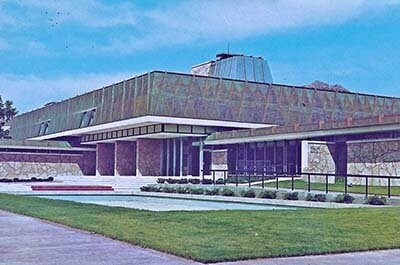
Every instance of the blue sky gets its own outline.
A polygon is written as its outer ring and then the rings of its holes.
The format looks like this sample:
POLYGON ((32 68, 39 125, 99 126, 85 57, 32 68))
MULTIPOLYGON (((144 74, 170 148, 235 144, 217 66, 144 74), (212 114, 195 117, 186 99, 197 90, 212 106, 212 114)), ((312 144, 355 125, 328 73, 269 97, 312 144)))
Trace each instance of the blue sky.
POLYGON ((289 0, 257 1, 216 0, 212 1, 127 1, 75 0, 71 1, 49 0, 0 0, 0 95, 14 101, 18 109, 23 112, 39 107, 48 102, 61 100, 150 70, 164 70, 184 72, 190 71, 190 66, 214 58, 216 53, 226 51, 229 42, 231 52, 262 56, 269 61, 275 82, 300 85, 308 84, 317 79, 334 84, 338 83, 353 91, 394 96, 400 96, 400 0, 376 1, 351 0, 313 1, 289 0))

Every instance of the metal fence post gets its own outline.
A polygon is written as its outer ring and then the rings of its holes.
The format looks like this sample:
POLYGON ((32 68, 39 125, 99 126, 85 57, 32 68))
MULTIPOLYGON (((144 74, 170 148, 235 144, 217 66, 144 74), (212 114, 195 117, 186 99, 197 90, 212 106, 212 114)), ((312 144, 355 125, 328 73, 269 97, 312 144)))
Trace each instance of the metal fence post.
POLYGON ((263 170, 262 175, 262 187, 264 190, 264 177, 265 173, 263 170))
POLYGON ((248 177, 248 186, 251 187, 251 175, 249 172, 248 177))
POLYGON ((308 192, 310 192, 310 174, 307 175, 307 180, 308 192))
POLYGON ((325 189, 327 195, 328 192, 328 188, 329 190, 328 185, 328 175, 324 176, 326 177, 325 184, 325 189))
POLYGON ((388 177, 388 198, 392 197, 391 196, 391 179, 392 178, 388 177))
POLYGON ((238 172, 236 169, 235 175, 236 173, 236 178, 235 183, 236 181, 236 186, 238 186, 238 172))
POLYGON ((224 177, 223 175, 224 179, 224 185, 226 185, 226 179, 227 171, 226 170, 222 171, 224 172, 224 177))
POLYGON ((346 195, 348 192, 348 187, 347 180, 348 176, 346 174, 345 176, 344 179, 345 177, 344 184, 345 186, 344 189, 345 187, 344 192, 346 195))
POLYGON ((215 172, 213 169, 212 173, 213 177, 213 186, 215 183, 215 172))
POLYGON ((274 173, 274 175, 276 179, 276 188, 278 191, 279 186, 278 188, 279 184, 278 177, 276 173, 274 173))
POLYGON ((294 188, 294 177, 292 174, 291 179, 291 189, 293 192, 294 188))
POLYGON ((366 194, 365 195, 367 199, 368 196, 368 176, 366 176, 366 189, 365 190, 366 194))

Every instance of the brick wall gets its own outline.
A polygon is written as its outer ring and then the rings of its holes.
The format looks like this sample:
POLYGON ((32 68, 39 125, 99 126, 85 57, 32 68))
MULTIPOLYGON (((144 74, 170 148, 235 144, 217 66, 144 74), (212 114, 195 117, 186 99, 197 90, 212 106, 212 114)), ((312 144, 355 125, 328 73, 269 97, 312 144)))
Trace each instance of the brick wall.
POLYGON ((154 139, 139 139, 136 141, 137 149, 137 176, 161 176, 161 160, 162 144, 162 140, 154 139))
POLYGON ((115 175, 120 176, 132 176, 136 175, 136 143, 131 141, 118 141, 115 145, 115 175))
POLYGON ((100 143, 96 145, 96 175, 112 176, 114 175, 115 157, 114 158, 115 154, 114 144, 112 143, 100 143))

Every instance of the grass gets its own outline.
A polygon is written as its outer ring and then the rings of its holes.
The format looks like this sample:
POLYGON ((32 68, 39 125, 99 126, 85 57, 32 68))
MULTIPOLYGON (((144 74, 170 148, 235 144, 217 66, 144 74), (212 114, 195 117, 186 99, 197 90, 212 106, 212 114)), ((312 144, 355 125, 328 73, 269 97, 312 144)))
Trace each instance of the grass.
POLYGON ((0 194, 0 208, 6 210, 55 222, 104 235, 108 237, 128 242, 133 244, 166 252, 202 262, 210 262, 225 261, 254 258, 288 256, 355 251, 377 249, 400 248, 400 208, 394 207, 387 208, 333 209, 307 209, 263 211, 218 211, 196 212, 154 212, 114 207, 103 206, 22 196, 0 194))
MULTIPOLYGON (((368 194, 387 195, 388 191, 387 186, 374 186, 368 185, 368 194)), ((337 183, 328 185, 328 191, 337 192, 344 192, 344 182, 339 182, 337 183)), ((358 193, 365 194, 365 185, 352 185, 350 188, 348 185, 348 193, 358 193)), ((307 190, 307 182, 302 180, 296 179, 294 182, 294 188, 301 190, 307 190)), ((311 183, 310 187, 312 191, 313 190, 318 190, 325 191, 326 188, 325 183, 311 183)), ((286 188, 291 189, 291 180, 286 180, 282 181, 279 181, 279 188, 286 188)), ((400 195, 400 186, 391 186, 391 195, 400 195)), ((276 188, 276 182, 269 182, 265 183, 265 187, 271 187, 276 188)), ((261 184, 257 184, 257 186, 261 186, 261 184)))

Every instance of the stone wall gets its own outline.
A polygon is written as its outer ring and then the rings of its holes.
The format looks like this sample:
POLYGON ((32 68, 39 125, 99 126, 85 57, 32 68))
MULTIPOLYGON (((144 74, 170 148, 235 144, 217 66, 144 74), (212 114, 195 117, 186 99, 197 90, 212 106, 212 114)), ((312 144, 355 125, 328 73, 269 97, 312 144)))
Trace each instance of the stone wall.
POLYGON ((162 140, 154 139, 137 139, 136 143, 137 153, 137 161, 136 163, 137 167, 136 176, 161 176, 161 164, 162 144, 162 140))
POLYGON ((130 141, 117 141, 115 145, 115 175, 118 176, 132 176, 136 175, 136 142, 130 141))
MULTIPOLYGON (((304 141, 302 143, 302 172, 317 173, 336 173, 336 167, 334 158, 335 152, 335 143, 318 142, 304 141)), ((322 175, 320 176, 313 176, 310 178, 311 182, 325 183, 326 177, 322 175)), ((329 177, 328 183, 335 183, 335 177, 329 177)), ((303 176, 304 180, 307 180, 307 177, 303 176)))
MULTIPOLYGON (((351 142, 347 144, 348 160, 347 171, 348 169, 348 174, 374 175, 391 176, 400 176, 400 139, 396 139, 394 140, 388 140, 384 141, 378 140, 373 141, 351 142)), ((369 178, 369 184, 374 185, 380 185, 387 186, 387 180, 375 178, 369 178)), ((365 185, 365 178, 349 178, 349 183, 365 185)), ((392 180, 391 185, 400 185, 400 181, 392 180)))
POLYGON ((115 159, 115 147, 113 143, 98 143, 96 146, 96 175, 112 176, 114 175, 115 159))
POLYGON ((95 152, 85 152, 82 154, 65 154, 47 153, 9 152, 0 152, 0 178, 16 178, 25 179, 34 177, 38 178, 42 178, 62 176, 95 175, 95 152))

